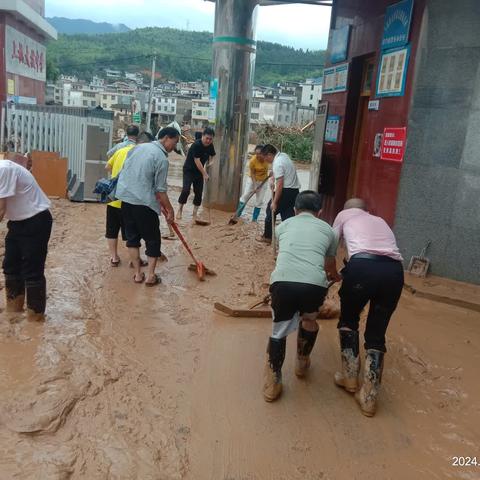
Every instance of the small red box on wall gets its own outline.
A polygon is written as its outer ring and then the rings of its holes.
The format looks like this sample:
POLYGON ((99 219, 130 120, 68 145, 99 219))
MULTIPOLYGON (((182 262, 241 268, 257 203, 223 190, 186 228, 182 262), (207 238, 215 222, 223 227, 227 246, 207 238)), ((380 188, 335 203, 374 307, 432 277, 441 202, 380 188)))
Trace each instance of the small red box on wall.
POLYGON ((385 128, 382 141, 380 159, 385 160, 399 162, 403 162, 406 143, 406 127, 402 127, 400 128, 385 128))

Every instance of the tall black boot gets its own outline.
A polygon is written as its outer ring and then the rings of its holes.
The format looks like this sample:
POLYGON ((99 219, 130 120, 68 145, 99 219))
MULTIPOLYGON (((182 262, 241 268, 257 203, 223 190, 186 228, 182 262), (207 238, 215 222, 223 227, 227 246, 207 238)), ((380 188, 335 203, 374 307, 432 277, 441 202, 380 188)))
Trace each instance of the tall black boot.
POLYGON ((315 344, 318 333, 318 330, 314 331, 308 331, 303 328, 301 323, 298 330, 297 343, 297 355, 295 367, 295 372, 296 376, 301 378, 305 376, 311 364, 310 355, 315 344))
POLYGON ((41 278, 43 279, 32 281, 26 281, 27 305, 27 315, 30 320, 40 321, 44 320, 44 315, 46 307, 46 282, 45 278, 41 278))
POLYGON ((363 384, 360 390, 355 396, 363 414, 366 416, 370 417, 374 415, 376 411, 377 399, 380 387, 383 369, 384 353, 385 352, 373 349, 369 349, 366 353, 366 357, 363 384))
POLYGON ((6 312, 19 312, 23 311, 24 304, 25 300, 25 283, 21 276, 13 275, 5 275, 6 308, 6 312))
POLYGON ((270 337, 268 342, 266 360, 264 375, 264 381, 263 392, 264 398, 267 402, 271 402, 277 399, 282 394, 282 375, 281 370, 285 358, 286 344, 286 338, 276 339, 270 337))
POLYGON ((360 369, 359 350, 359 335, 358 331, 342 330, 340 328, 339 332, 342 364, 342 371, 335 373, 334 380, 337 386, 339 386, 352 393, 356 392, 358 389, 358 377, 360 369))

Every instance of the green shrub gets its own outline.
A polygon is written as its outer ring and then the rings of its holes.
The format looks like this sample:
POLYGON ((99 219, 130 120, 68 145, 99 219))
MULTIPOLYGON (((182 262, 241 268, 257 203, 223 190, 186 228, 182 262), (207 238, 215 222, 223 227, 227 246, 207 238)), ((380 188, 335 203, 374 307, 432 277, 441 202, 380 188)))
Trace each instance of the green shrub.
POLYGON ((274 145, 280 151, 287 153, 292 160, 299 162, 310 163, 312 158, 313 146, 313 129, 309 129, 303 132, 298 129, 290 128, 276 127, 272 125, 260 126, 256 131, 258 142, 265 144, 269 143, 274 145))

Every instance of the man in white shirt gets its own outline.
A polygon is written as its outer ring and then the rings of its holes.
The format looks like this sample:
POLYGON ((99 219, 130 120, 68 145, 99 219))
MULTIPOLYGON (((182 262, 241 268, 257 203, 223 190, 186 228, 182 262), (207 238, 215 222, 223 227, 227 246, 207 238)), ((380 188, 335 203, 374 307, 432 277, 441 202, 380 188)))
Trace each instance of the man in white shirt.
POLYGON ((402 259, 393 232, 384 220, 367 212, 366 205, 362 199, 355 198, 347 201, 343 209, 335 219, 333 227, 337 237, 344 239, 350 260, 342 271, 343 281, 339 293, 341 301, 341 313, 338 325, 342 360, 342 371, 335 374, 335 383, 349 392, 357 392, 356 398, 364 415, 373 416, 376 410, 376 402, 380 385, 384 359, 386 330, 400 298, 404 281, 402 259), (358 377, 360 369, 359 350, 359 334, 358 330, 360 314, 368 302, 370 303, 365 332, 365 343, 366 359, 363 384, 358 392, 358 377))
POLYGON ((26 292, 28 317, 33 320, 43 320, 46 306, 46 280, 44 274, 45 263, 52 226, 52 217, 49 210, 50 206, 50 201, 40 188, 32 174, 22 166, 8 160, 1 160, 0 165, 0 222, 4 217, 9 220, 7 224, 8 232, 5 239, 5 255, 3 263, 3 267, 5 278, 6 302, 7 311, 14 312, 19 312, 23 310, 26 292))
POLYGON ((272 165, 275 191, 273 199, 267 205, 265 224, 263 236, 256 239, 266 243, 271 243, 272 235, 272 216, 280 214, 282 221, 295 215, 294 207, 296 198, 299 192, 300 184, 295 167, 292 161, 286 153, 280 152, 271 144, 267 144, 262 149, 261 154, 264 160, 272 165))

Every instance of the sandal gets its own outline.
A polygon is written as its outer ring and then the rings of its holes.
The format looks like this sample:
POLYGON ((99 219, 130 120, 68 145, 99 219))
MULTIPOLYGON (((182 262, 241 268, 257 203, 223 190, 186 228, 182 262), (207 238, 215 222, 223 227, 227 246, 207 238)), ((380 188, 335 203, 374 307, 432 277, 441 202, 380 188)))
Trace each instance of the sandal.
POLYGON ((141 274, 141 280, 137 280, 136 277, 136 275, 134 275, 133 279, 134 283, 140 284, 144 282, 145 280, 145 274, 143 271, 141 274))
POLYGON ((161 283, 161 278, 159 276, 155 274, 154 277, 154 281, 150 282, 145 282, 145 286, 150 287, 152 287, 161 283))
POLYGON ((120 259, 119 259, 115 261, 114 261, 112 257, 110 260, 110 265, 113 267, 118 267, 121 261, 120 259))

